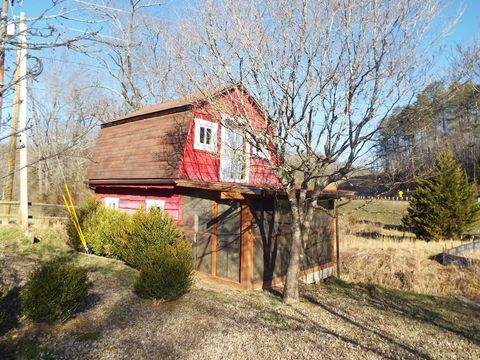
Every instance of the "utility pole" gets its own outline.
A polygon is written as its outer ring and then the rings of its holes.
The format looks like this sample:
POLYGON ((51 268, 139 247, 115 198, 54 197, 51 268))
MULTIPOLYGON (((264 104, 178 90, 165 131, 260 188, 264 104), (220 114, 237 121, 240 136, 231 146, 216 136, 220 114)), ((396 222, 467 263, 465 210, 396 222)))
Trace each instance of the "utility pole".
MULTIPOLYGON (((14 78, 14 90, 13 111, 10 129, 10 136, 8 148, 7 163, 7 176, 4 191, 4 200, 10 203, 13 199, 13 191, 15 171, 17 144, 17 138, 19 107, 20 104, 19 99, 20 92, 19 85, 19 72, 20 54, 21 50, 17 49, 14 78)), ((9 216, 11 211, 11 206, 9 203, 5 208, 5 215, 9 216)), ((7 216, 7 224, 9 223, 9 219, 7 216)))
POLYGON ((26 105, 27 91, 27 54, 26 31, 25 16, 24 12, 20 12, 18 41, 20 48, 20 61, 18 65, 19 69, 19 127, 20 133, 19 137, 20 157, 20 168, 19 172, 20 178, 20 222, 26 231, 28 228, 28 174, 27 143, 27 134, 26 130, 27 124, 27 109, 26 105))
POLYGON ((0 130, 2 126, 2 114, 3 102, 4 80, 4 65, 5 53, 4 46, 6 38, 7 32, 7 19, 9 0, 3 0, 2 3, 1 24, 0 29, 0 88, 0 130))

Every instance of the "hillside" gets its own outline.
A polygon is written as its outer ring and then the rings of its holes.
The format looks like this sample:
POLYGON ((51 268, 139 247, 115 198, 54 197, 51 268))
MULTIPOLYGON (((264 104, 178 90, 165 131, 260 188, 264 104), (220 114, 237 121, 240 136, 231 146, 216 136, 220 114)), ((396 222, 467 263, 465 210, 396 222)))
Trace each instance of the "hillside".
POLYGON ((13 290, 2 302, 2 307, 17 310, 9 315, 7 324, 0 329, 0 358, 53 359, 166 359, 250 359, 259 358, 306 359, 319 358, 384 359, 447 358, 470 359, 480 357, 480 306, 450 298, 426 296, 374 286, 349 284, 338 280, 318 285, 303 285, 301 290, 302 300, 298 306, 292 307, 284 305, 276 292, 238 290, 204 280, 198 280, 192 292, 175 302, 159 302, 143 300, 134 295, 131 290, 135 272, 118 261, 72 253, 56 239, 51 231, 44 232, 39 243, 32 245, 22 239, 21 233, 16 228, 0 228, 0 247, 1 279, 11 287, 22 285, 29 271, 38 263, 53 256, 62 256, 89 269, 89 275, 94 284, 87 302, 76 316, 62 325, 52 326, 35 324, 18 315, 17 289, 13 290))

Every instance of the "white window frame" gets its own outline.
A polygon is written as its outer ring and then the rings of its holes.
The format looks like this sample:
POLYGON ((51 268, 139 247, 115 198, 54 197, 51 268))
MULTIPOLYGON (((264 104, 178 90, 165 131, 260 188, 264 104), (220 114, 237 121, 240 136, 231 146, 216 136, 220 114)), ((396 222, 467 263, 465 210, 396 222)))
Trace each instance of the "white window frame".
MULTIPOLYGON (((227 175, 223 173, 222 168, 222 162, 224 154, 220 150, 220 181, 230 182, 243 183, 249 183, 250 179, 250 168, 251 148, 250 144, 247 139, 244 139, 245 143, 245 155, 246 159, 245 168, 245 178, 241 178, 237 179, 228 177, 227 175)), ((224 144, 226 143, 225 134, 227 133, 223 130, 226 129, 236 132, 229 127, 225 126, 222 126, 221 137, 221 146, 229 146, 224 144)))
POLYGON ((104 200, 104 205, 106 208, 119 209, 119 198, 113 197, 105 197, 104 200))
POLYGON ((195 118, 194 145, 194 150, 200 150, 210 152, 217 152, 217 140, 218 124, 214 122, 198 118, 195 118), (207 144, 200 142, 200 129, 202 128, 211 130, 211 143, 207 144))
POLYGON ((156 207, 160 209, 162 211, 164 211, 165 207, 165 200, 153 199, 147 199, 145 200, 146 206, 146 210, 149 211, 150 211, 151 208, 156 207))

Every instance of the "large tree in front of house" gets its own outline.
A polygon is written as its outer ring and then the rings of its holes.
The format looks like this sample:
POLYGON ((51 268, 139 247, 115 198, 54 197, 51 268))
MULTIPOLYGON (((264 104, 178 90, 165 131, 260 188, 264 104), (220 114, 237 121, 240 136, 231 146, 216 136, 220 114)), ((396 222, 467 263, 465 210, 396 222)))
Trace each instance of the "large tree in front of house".
POLYGON ((197 92, 208 94, 208 89, 229 84, 242 83, 256 100, 266 119, 262 132, 244 120, 235 125, 246 133, 248 138, 259 150, 273 146, 277 156, 270 157, 272 166, 288 195, 293 222, 289 266, 283 297, 286 302, 298 301, 298 282, 303 244, 308 244, 314 210, 319 208, 318 195, 328 185, 348 176, 358 158, 369 150, 380 123, 400 101, 407 99, 417 87, 424 84, 421 74, 428 64, 421 58, 419 48, 429 45, 423 37, 433 19, 439 12, 438 0, 397 0, 393 1, 349 0, 256 0, 234 1, 209 0, 200 4, 193 19, 189 19, 178 35, 177 59, 187 77, 186 93, 197 92), (306 191, 311 186, 313 193, 306 191))
POLYGON ((428 178, 418 179, 415 192, 411 197, 407 215, 403 218, 403 223, 420 238, 425 240, 458 239, 470 231, 480 219, 480 204, 477 200, 477 192, 475 183, 469 183, 466 175, 462 168, 454 159, 451 150, 447 149, 437 154, 435 163, 428 178))

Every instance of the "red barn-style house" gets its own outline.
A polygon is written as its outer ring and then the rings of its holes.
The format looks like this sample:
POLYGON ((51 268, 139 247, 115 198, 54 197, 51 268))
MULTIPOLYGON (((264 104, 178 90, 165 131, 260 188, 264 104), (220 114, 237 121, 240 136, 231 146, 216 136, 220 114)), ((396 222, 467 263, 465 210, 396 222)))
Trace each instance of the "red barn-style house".
MULTIPOLYGON (((241 86, 222 88, 206 97, 169 102, 141 109, 114 121, 103 124, 88 173, 88 184, 105 206, 132 212, 141 207, 158 207, 169 213, 192 244, 197 272, 239 284, 246 288, 259 288, 281 283, 286 275, 291 231, 288 204, 279 182, 268 164, 276 159, 273 149, 260 151, 254 147, 243 132, 227 124, 230 116, 238 116, 238 103, 242 106, 242 118, 260 133, 265 133, 266 122, 253 98, 241 86)), ((302 260, 303 280, 311 282, 332 275, 335 262, 333 240, 334 230, 332 218, 322 210, 314 218, 315 233, 310 244, 306 244, 306 250, 302 260)), ((336 192, 323 194, 322 204, 324 208, 333 209, 336 192)))

